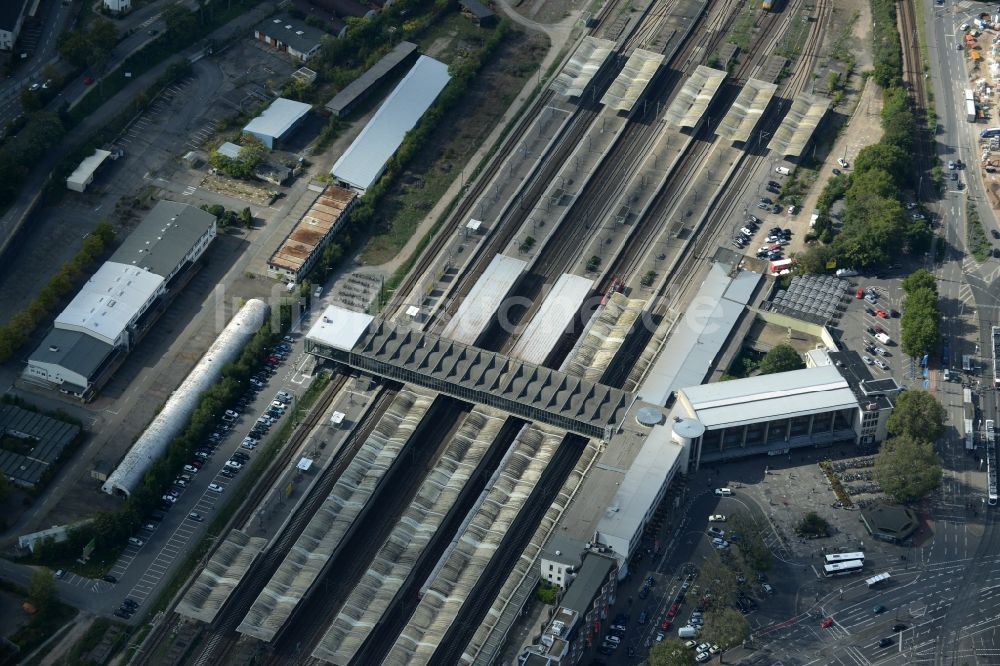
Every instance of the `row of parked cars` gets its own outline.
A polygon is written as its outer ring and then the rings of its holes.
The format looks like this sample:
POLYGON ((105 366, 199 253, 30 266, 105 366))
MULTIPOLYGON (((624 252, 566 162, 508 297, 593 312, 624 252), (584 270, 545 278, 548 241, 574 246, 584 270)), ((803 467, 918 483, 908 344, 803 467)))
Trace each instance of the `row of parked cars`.
MULTIPOLYGON (((139 548, 144 545, 149 534, 153 532, 193 480, 235 426, 242 414, 265 386, 269 378, 277 372, 277 368, 290 352, 290 338, 286 337, 284 341, 273 349, 262 368, 250 378, 247 391, 228 409, 221 416, 216 426, 205 442, 194 452, 193 459, 183 466, 183 472, 174 479, 172 486, 161 497, 161 504, 157 510, 152 511, 143 525, 139 535, 129 537, 128 543, 139 548)), ((259 418, 243 441, 245 449, 252 450, 271 425, 283 414, 292 397, 289 393, 279 390, 265 415, 259 418)), ((218 473, 222 477, 232 479, 249 460, 249 455, 237 450, 218 473)), ((127 618, 139 607, 133 600, 127 599, 114 615, 127 618)), ((212 482, 207 487, 210 492, 222 494, 225 488, 220 483, 212 482)), ((204 516, 196 511, 191 511, 186 518, 195 522, 204 522, 204 516)), ((104 579, 114 583, 118 582, 110 575, 104 579)))

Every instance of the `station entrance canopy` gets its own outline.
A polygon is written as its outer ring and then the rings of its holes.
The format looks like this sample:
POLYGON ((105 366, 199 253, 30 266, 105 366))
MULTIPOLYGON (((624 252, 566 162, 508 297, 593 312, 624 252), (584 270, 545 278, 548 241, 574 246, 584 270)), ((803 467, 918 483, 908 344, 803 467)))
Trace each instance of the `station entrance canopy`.
POLYGON ((529 420, 544 423, 589 437, 607 439, 626 414, 632 396, 624 391, 447 339, 335 306, 329 306, 306 336, 306 351, 368 373, 423 387, 464 400, 497 408, 529 420))

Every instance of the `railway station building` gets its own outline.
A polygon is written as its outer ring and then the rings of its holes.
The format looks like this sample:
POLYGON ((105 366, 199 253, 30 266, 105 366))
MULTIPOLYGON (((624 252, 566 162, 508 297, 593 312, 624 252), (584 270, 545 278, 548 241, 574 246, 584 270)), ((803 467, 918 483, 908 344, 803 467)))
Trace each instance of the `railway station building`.
POLYGON ((689 387, 677 391, 673 417, 692 419, 702 424, 706 431, 694 443, 691 453, 696 469, 702 463, 717 462, 761 454, 784 454, 795 448, 846 445, 871 445, 887 437, 887 422, 893 407, 892 399, 901 389, 892 378, 874 380, 855 352, 830 352, 819 354, 820 365, 799 370, 689 387))

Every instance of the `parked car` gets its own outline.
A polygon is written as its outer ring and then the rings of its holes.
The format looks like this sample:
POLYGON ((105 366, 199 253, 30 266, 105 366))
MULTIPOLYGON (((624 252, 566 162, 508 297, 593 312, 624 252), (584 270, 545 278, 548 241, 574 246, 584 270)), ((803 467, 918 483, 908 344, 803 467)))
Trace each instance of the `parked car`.
POLYGON ((840 167, 847 169, 849 166, 848 162, 843 158, 838 158, 837 161, 840 167))
POLYGON ((162 501, 172 505, 173 504, 177 501, 176 498, 168 494, 166 494, 161 497, 162 501))
POLYGON ((137 537, 129 537, 128 542, 132 545, 136 545, 134 546, 140 547, 144 545, 144 540, 137 537))
POLYGON ((726 522, 726 516, 722 514, 716 514, 709 516, 708 521, 711 522, 726 522))
POLYGON ((238 470, 242 468, 243 464, 238 461, 230 459, 225 463, 226 467, 238 470))
POLYGON ((184 471, 190 474, 197 474, 198 470, 198 468, 192 465, 188 464, 183 467, 184 471))
POLYGON ((208 485, 208 490, 218 493, 223 493, 224 487, 219 484, 213 482, 208 485))
POLYGON ((725 531, 719 528, 715 527, 709 527, 707 530, 708 534, 712 535, 713 537, 720 538, 725 535, 725 531))
POLYGON ((193 511, 189 513, 188 518, 194 521, 199 522, 204 522, 204 517, 200 513, 193 511))
POLYGON ((116 577, 110 574, 105 574, 101 579, 105 581, 113 584, 117 584, 118 580, 116 577))

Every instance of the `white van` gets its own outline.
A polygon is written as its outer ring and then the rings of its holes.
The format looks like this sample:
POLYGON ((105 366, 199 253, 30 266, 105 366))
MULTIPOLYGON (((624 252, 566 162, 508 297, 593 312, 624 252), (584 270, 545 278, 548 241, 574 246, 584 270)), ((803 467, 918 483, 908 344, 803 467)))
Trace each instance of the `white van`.
POLYGON ((775 168, 775 172, 780 174, 783 175, 790 175, 791 172, 789 168, 783 166, 779 166, 775 168))
POLYGON ((678 637, 683 639, 684 638, 692 638, 697 637, 698 633, 699 633, 697 628, 690 626, 685 626, 678 629, 678 637))
POLYGON ((720 496, 733 496, 733 490, 727 487, 721 488, 715 488, 714 494, 720 496))

